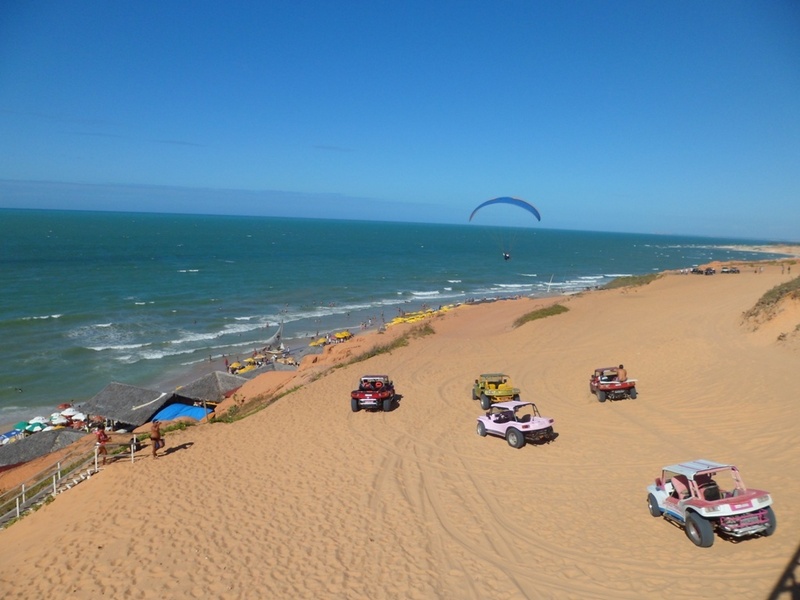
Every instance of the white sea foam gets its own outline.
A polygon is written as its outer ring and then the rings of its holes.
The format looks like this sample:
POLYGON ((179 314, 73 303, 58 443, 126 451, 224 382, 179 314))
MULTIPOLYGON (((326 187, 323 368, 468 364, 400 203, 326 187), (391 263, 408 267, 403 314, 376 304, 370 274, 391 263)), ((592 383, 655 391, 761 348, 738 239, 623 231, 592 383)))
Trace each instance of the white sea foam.
POLYGON ((180 338, 172 340, 168 343, 176 345, 216 339, 222 335, 218 332, 210 332, 204 333, 186 332, 180 338))
POLYGON ((415 297, 434 297, 440 295, 440 293, 437 289, 437 291, 410 291, 410 294, 415 297))
POLYGON ((91 346, 85 348, 91 350, 98 352, 110 350, 115 351, 136 349, 145 347, 151 344, 121 344, 117 345, 91 346))
POLYGON ((492 284, 497 288, 501 290, 506 289, 512 289, 510 290, 519 289, 530 289, 533 284, 492 284))

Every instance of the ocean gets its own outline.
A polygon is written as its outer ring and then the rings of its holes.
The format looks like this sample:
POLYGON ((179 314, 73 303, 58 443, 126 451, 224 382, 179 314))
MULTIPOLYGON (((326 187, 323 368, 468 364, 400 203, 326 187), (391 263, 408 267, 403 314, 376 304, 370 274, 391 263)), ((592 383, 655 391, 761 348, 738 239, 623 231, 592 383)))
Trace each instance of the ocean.
POLYGON ((224 370, 223 355, 231 360, 249 355, 284 322, 284 345, 297 351, 321 334, 346 329, 356 333, 364 323, 375 327, 405 311, 485 299, 572 293, 601 285, 616 277, 691 267, 712 260, 762 260, 780 256, 729 249, 725 246, 764 244, 768 241, 574 231, 528 228, 253 217, 0 209, 0 365, 0 424, 51 412, 57 404, 87 400, 113 381, 166 391, 203 365, 224 370))

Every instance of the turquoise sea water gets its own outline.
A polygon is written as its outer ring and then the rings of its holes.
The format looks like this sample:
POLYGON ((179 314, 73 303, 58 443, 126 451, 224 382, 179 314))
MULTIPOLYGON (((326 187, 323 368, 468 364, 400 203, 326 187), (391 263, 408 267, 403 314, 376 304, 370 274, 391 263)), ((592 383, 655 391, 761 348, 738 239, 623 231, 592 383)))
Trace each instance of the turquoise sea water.
POLYGON ((304 347, 319 333, 349 328, 355 332, 368 319, 376 326, 404 311, 483 298, 553 295, 600 285, 617 276, 689 267, 715 259, 762 260, 771 256, 723 249, 727 245, 768 243, 763 241, 491 227, 244 217, 54 211, 0 210, 0 365, 0 423, 47 412, 61 402, 86 400, 112 381, 155 388, 211 358, 223 368, 221 356, 244 356, 256 348, 284 321, 284 342, 291 348, 304 347), (510 250, 512 259, 504 262, 501 251, 510 250))

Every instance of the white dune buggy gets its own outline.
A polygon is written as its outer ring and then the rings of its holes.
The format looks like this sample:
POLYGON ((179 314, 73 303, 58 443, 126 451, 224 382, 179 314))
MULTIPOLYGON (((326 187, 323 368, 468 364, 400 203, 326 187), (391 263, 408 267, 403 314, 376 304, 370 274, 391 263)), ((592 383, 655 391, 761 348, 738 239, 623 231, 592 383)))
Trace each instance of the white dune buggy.
POLYGON ((711 547, 715 538, 715 531, 724 537, 740 538, 757 534, 772 535, 776 528, 776 518, 772 508, 772 496, 766 491, 746 487, 736 467, 703 459, 663 467, 661 476, 648 486, 648 509, 653 518, 662 516, 683 528, 688 538, 699 547, 711 547))

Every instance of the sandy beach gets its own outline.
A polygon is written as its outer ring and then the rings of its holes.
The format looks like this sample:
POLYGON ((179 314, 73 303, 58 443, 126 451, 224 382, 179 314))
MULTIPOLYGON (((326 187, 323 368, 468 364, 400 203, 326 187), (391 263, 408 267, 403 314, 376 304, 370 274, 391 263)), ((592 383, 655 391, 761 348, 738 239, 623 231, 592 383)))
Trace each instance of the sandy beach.
POLYGON ((4 590, 21 598, 390 598, 503 599, 534 598, 792 598, 798 595, 800 524, 800 433, 797 426, 797 363, 800 352, 800 303, 784 304, 770 320, 757 326, 742 317, 767 290, 794 277, 776 263, 766 263, 762 272, 710 276, 668 274, 647 285, 544 300, 522 299, 460 307, 428 321, 436 333, 411 339, 409 345, 342 368, 330 368, 407 332, 413 325, 394 326, 305 357, 296 373, 266 373, 242 387, 240 401, 297 388, 245 420, 194 427, 167 435, 166 454, 153 461, 146 446, 133 462, 120 460, 0 533, 0 581, 4 590), (748 485, 772 492, 778 523, 776 534, 733 543, 718 537, 711 549, 696 548, 678 527, 648 514, 645 490, 665 465, 698 458, 738 464, 748 485), (502 439, 477 437, 474 426, 481 407, 471 399, 471 384, 480 372, 508 372, 525 399, 535 401, 543 415, 553 417, 559 437, 552 444, 512 449, 502 439), (402 399, 390 413, 350 412, 349 393, 364 373, 389 373, 402 399), (600 404, 587 388, 592 369, 623 362, 638 384, 639 398, 600 404), (557 301, 570 311, 513 328, 515 318, 557 301), (786 572, 794 575, 794 586, 781 591, 786 572))

